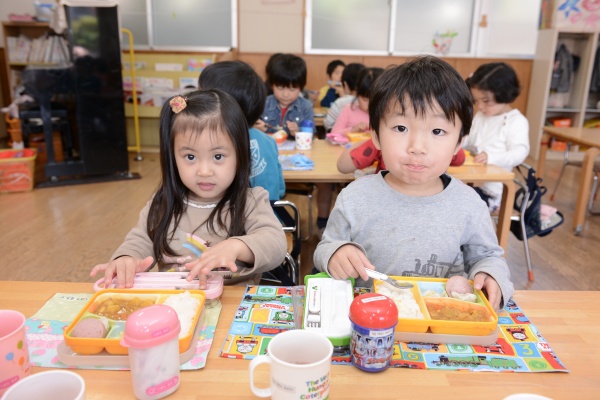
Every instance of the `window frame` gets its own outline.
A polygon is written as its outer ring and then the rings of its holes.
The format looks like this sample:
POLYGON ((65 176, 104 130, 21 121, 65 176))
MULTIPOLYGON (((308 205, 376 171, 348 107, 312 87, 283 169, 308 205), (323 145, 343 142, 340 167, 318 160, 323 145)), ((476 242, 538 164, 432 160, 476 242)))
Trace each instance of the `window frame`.
MULTIPOLYGON (((312 34, 313 0, 305 0, 304 48, 304 54, 350 55, 381 56, 410 56, 416 53, 413 51, 394 50, 395 44, 397 0, 389 0, 389 12, 390 14, 387 51, 327 49, 312 48, 312 34)), ((486 34, 486 29, 489 29, 489 23, 487 27, 481 27, 480 24, 484 15, 487 17, 492 7, 491 3, 496 0, 473 0, 473 18, 471 22, 471 35, 469 43, 469 51, 465 52, 453 52, 452 50, 444 57, 463 58, 502 58, 525 59, 533 59, 535 55, 535 49, 532 49, 531 54, 504 53, 500 54, 488 51, 487 45, 484 41, 486 34)), ((428 54, 437 54, 430 51, 428 54)))
MULTIPOLYGON (((229 0, 231 8, 231 46, 189 46, 167 45, 154 45, 155 37, 154 30, 152 0, 145 0, 146 10, 146 25, 148 40, 148 44, 136 44, 134 39, 134 50, 176 51, 189 52, 226 52, 238 47, 238 4, 237 0, 229 0)), ((123 50, 129 50, 129 44, 127 36, 122 34, 121 46, 123 50)), ((126 28, 120 20, 121 27, 126 28)))

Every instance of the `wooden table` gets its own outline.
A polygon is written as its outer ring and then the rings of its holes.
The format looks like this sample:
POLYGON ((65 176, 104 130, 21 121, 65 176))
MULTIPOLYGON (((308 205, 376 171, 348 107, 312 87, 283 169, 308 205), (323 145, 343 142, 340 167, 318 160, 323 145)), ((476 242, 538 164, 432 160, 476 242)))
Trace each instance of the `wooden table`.
POLYGON ((579 187, 573 221, 572 228, 577 236, 582 231, 586 216, 587 209, 587 205, 590 195, 592 183, 594 163, 596 158, 600 155, 600 128, 570 128, 544 127, 537 168, 538 176, 542 177, 544 172, 544 166, 550 138, 555 138, 576 144, 588 147, 588 149, 585 153, 582 165, 582 171, 579 181, 579 187))
MULTIPOLYGON (((504 188, 497 227, 497 235, 500 246, 507 251, 510 228, 510 219, 513 207, 515 195, 514 173, 493 165, 464 165, 459 167, 450 167, 447 172, 454 177, 466 183, 502 182, 504 188)), ((346 183, 354 180, 354 174, 344 174, 339 172, 337 168, 337 159, 344 150, 344 146, 332 145, 325 140, 314 140, 311 150, 302 152, 315 162, 314 170, 306 171, 283 171, 283 175, 286 182, 303 183, 327 182, 336 183, 346 183)), ((293 153, 293 151, 287 151, 282 153, 293 153)))
MULTIPOLYGON (((597 399, 600 392, 600 347, 597 342, 600 331, 600 292, 548 291, 517 291, 514 298, 530 320, 535 324, 561 360, 571 372, 567 373, 508 373, 390 369, 384 372, 371 374, 350 366, 332 365, 331 399, 446 399, 501 399, 513 393, 523 392, 540 394, 555 399, 597 399)), ((249 388, 248 360, 220 358, 219 353, 243 295, 244 287, 226 287, 222 299, 223 306, 206 366, 202 370, 182 371, 180 387, 169 399, 255 399, 249 388)), ((54 293, 92 293, 92 283, 72 283, 0 281, 0 308, 17 310, 29 317, 39 310, 54 293)), ((124 371, 75 370, 86 381, 86 399, 134 399, 129 373, 124 371)), ((257 385, 268 386, 266 369, 257 373, 257 385)), ((49 370, 34 366, 33 373, 49 370)))

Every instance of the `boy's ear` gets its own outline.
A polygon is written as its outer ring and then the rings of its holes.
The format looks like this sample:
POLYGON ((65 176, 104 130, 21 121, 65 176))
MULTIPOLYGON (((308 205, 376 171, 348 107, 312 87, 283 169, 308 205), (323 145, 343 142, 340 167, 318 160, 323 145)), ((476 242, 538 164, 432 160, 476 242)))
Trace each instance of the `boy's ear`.
POLYGON ((371 137, 372 141, 377 149, 380 150, 381 150, 381 146, 380 145, 378 136, 374 130, 371 130, 371 137))
POLYGON ((463 136, 463 137, 458 143, 453 154, 454 155, 456 155, 460 149, 461 149, 465 139, 465 136, 463 136))

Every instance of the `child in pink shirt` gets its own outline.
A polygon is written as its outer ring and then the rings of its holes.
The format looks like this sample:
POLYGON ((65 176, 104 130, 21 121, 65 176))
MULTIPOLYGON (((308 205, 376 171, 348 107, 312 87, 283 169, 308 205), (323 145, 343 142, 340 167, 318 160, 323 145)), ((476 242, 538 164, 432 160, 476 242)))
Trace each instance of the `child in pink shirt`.
POLYGON ((360 74, 357 82, 356 99, 345 107, 340 113, 328 137, 339 143, 347 142, 346 134, 353 132, 365 132, 369 131, 369 121, 368 108, 370 87, 377 77, 383 73, 383 68, 366 68, 360 74))

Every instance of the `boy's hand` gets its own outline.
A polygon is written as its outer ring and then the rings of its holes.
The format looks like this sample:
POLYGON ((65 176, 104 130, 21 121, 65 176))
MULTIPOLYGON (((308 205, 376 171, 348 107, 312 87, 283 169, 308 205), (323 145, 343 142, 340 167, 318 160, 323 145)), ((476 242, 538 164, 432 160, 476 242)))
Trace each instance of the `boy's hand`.
POLYGON ((198 275, 200 289, 206 289, 207 276, 213 269, 220 268, 226 268, 233 272, 237 271, 237 267, 235 263, 238 258, 238 253, 237 246, 246 244, 238 240, 233 239, 221 242, 209 248, 196 260, 185 264, 184 267, 190 271, 186 278, 187 281, 191 281, 198 275))
POLYGON ((367 268, 374 270, 376 269, 369 261, 364 253, 357 247, 353 245, 343 245, 333 254, 328 263, 328 271, 331 276, 336 279, 345 279, 349 277, 356 278, 360 277, 364 280, 370 279, 365 270, 367 268))
POLYGON ((473 159, 475 163, 484 164, 484 165, 487 164, 488 160, 488 156, 486 152, 482 152, 476 155, 475 155, 473 159))
POLYGON ((104 264, 99 264, 94 267, 90 273, 90 276, 95 276, 99 272, 104 272, 104 278, 105 276, 103 287, 108 288, 111 284, 114 277, 117 276, 117 283, 116 288, 131 288, 133 285, 135 274, 139 272, 145 272, 152 264, 154 260, 153 257, 149 256, 142 260, 140 259, 128 256, 123 256, 104 264))
POLYGON ((299 127, 297 123, 296 122, 288 121, 286 123, 286 127, 288 128, 290 135, 295 137, 296 132, 300 131, 299 130, 299 127))
POLYGON ((495 311, 497 312, 499 311, 500 303, 502 298, 502 294, 499 286, 495 279, 486 273, 482 272, 478 272, 475 276, 473 280, 475 289, 479 289, 485 292, 489 302, 495 311))

